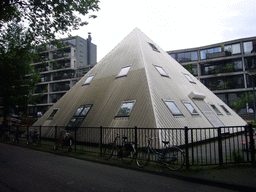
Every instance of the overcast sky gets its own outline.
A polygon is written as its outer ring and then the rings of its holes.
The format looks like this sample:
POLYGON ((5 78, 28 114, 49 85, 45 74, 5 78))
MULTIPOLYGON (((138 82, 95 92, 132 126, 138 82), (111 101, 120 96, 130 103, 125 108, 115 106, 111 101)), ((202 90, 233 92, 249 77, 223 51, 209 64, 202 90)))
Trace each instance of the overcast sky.
POLYGON ((90 31, 92 34, 92 42, 97 45, 97 60, 99 61, 107 54, 136 27, 138 28, 159 46, 166 51, 197 47, 245 37, 256 36, 256 0, 181 0, 177 1, 167 0, 101 0, 99 5, 100 9, 96 14, 98 18, 87 20, 90 23, 77 31, 72 32, 72 35, 78 35, 86 39, 90 31))

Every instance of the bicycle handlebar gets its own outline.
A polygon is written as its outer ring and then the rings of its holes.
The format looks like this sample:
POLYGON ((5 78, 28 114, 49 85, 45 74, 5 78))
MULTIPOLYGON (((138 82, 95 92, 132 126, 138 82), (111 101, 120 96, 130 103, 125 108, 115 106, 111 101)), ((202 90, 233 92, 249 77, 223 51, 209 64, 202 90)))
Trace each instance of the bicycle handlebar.
POLYGON ((149 140, 157 139, 159 137, 154 137, 150 138, 146 133, 146 136, 148 139, 149 140))

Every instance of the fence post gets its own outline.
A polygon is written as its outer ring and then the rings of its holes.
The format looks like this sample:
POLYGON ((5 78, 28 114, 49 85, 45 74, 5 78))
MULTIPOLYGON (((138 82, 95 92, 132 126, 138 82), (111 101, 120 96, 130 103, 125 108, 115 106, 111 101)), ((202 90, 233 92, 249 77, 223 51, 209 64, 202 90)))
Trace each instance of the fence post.
POLYGON ((27 142, 29 138, 29 126, 27 124, 27 142))
POLYGON ((76 148, 77 144, 76 146, 77 142, 77 126, 75 126, 75 151, 76 153, 76 148))
POLYGON ((42 126, 40 124, 39 129, 39 137, 41 141, 41 128, 42 126))
POLYGON ((57 125, 55 125, 55 143, 57 140, 57 125))
POLYGON ((253 129, 252 124, 249 124, 249 136, 250 140, 249 138, 250 142, 250 146, 251 160, 251 164, 254 165, 255 161, 255 149, 254 144, 253 133, 253 129))
POLYGON ((188 140, 188 127, 186 126, 184 127, 185 133, 185 157, 186 165, 186 169, 189 169, 189 155, 188 140))
POLYGON ((102 142, 103 144, 102 139, 103 138, 102 131, 102 126, 100 126, 100 154, 102 157, 102 142))
POLYGON ((222 144, 221 129, 221 127, 219 127, 218 130, 218 145, 219 159, 219 165, 222 166, 223 164, 223 157, 222 144))
POLYGON ((135 131, 135 149, 137 155, 137 127, 136 125, 134 129, 135 131))

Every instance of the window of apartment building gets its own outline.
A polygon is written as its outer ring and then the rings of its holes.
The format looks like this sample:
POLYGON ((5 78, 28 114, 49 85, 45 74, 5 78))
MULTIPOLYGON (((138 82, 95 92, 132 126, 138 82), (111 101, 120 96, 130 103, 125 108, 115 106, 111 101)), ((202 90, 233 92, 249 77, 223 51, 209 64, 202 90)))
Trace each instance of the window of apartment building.
POLYGON ((189 71, 192 75, 197 76, 198 76, 198 71, 197 64, 187 64, 182 66, 189 71))
POLYGON ((49 120, 53 119, 53 118, 59 109, 57 107, 55 110, 54 108, 52 112, 48 118, 49 120))
POLYGON ((224 110, 227 115, 231 115, 231 114, 226 108, 224 105, 220 105, 220 107, 224 110))
POLYGON ((64 60, 53 61, 50 66, 52 66, 50 67, 54 70, 68 68, 70 67, 70 59, 62 59, 64 60))
POLYGON ((87 115, 92 106, 93 105, 82 105, 80 106, 79 106, 72 118, 70 120, 67 126, 68 127, 79 127, 82 123, 87 115))
POLYGON ((212 53, 221 52, 221 47, 220 46, 218 47, 212 48, 201 50, 200 51, 200 59, 202 60, 206 59, 206 57, 208 53, 212 53))
POLYGON ((213 109, 217 115, 223 115, 219 110, 214 104, 210 104, 210 105, 213 109))
POLYGON ((75 72, 73 71, 61 71, 59 72, 53 73, 53 81, 57 80, 68 79, 76 77, 75 76, 75 72))
POLYGON ((256 51, 256 40, 253 41, 243 42, 243 50, 244 54, 246 54, 255 53, 256 51))
POLYGON ((134 105, 135 104, 135 100, 131 101, 127 101, 123 102, 116 116, 117 117, 129 117, 129 116, 134 105))
POLYGON ((81 40, 79 43, 82 48, 84 44, 81 40))
POLYGON ((39 82, 47 82, 51 81, 51 75, 49 74, 42 74, 40 79, 39 82))
POLYGON ((56 51, 53 52, 53 59, 56 59, 64 57, 70 57, 71 55, 71 51, 70 47, 68 48, 66 48, 56 51))
POLYGON ((48 103, 48 99, 47 95, 43 95, 43 97, 41 97, 38 99, 36 101, 37 104, 43 104, 48 103))
POLYGON ((49 71, 50 70, 50 66, 49 68, 48 63, 44 63, 46 64, 40 64, 34 65, 35 72, 36 71, 40 70, 38 71, 42 72, 49 71))
POLYGON ((58 93, 56 94, 51 94, 49 98, 51 100, 48 102, 52 103, 56 103, 64 94, 65 93, 58 93))
POLYGON ((61 43, 65 45, 71 45, 75 46, 76 44, 76 39, 67 39, 63 40, 60 40, 61 43))
POLYGON ((83 53, 84 52, 80 51, 80 57, 83 57, 83 53))
POLYGON ((200 81, 211 90, 213 91, 216 90, 231 89, 235 89, 244 88, 244 76, 242 75, 236 75, 232 76, 224 76, 220 77, 206 78, 201 78, 200 81))
POLYGON ((34 93, 41 93, 45 91, 48 91, 48 87, 47 84, 42 84, 44 85, 37 85, 35 90, 34 93))
POLYGON ((190 102, 183 102, 185 106, 188 110, 193 116, 199 116, 199 114, 198 113, 190 102))
POLYGON ((188 80, 190 82, 195 84, 195 82, 191 77, 189 74, 184 74, 185 76, 188 80))
POLYGON ((126 66, 128 67, 123 67, 119 73, 116 78, 127 76, 128 73, 131 67, 132 66, 126 66))
POLYGON ((256 57, 254 56, 252 57, 246 57, 244 58, 245 68, 247 70, 252 70, 256 69, 256 57))
POLYGON ((160 52, 154 44, 150 43, 149 44, 154 51, 159 52, 160 52))
POLYGON ((201 73, 203 75, 207 75, 223 73, 227 73, 234 72, 243 71, 243 68, 242 59, 233 59, 231 60, 217 61, 201 64, 200 63, 201 73))
POLYGON ((191 52, 187 52, 177 53, 176 56, 176 60, 181 63, 185 62, 196 61, 198 60, 198 55, 197 51, 193 51, 191 52))
MULTIPOLYGON (((224 103, 231 107, 232 107, 232 103, 237 102, 237 99, 241 97, 245 97, 245 95, 249 92, 235 92, 233 93, 228 93, 216 94, 224 103)), ((237 111, 235 112, 240 113, 247 113, 247 106, 246 108, 247 104, 249 109, 253 109, 253 102, 251 103, 243 104, 243 106, 237 111)))
POLYGON ((158 66, 155 65, 155 67, 160 74, 161 75, 166 77, 170 77, 168 75, 162 67, 158 66))
POLYGON ((171 112, 173 115, 174 116, 179 117, 183 117, 183 115, 179 109, 173 101, 165 101, 165 105, 166 104, 168 108, 171 112))
POLYGON ((90 84, 91 81, 94 77, 94 75, 90 76, 85 80, 86 81, 82 84, 84 85, 86 85, 90 84))
POLYGON ((61 91, 66 91, 70 89, 70 82, 68 81, 69 82, 65 82, 55 83, 51 84, 51 90, 52 92, 61 91))
POLYGON ((232 56, 233 55, 241 54, 241 50, 240 43, 235 43, 237 44, 225 45, 224 46, 224 51, 228 51, 231 52, 232 56))

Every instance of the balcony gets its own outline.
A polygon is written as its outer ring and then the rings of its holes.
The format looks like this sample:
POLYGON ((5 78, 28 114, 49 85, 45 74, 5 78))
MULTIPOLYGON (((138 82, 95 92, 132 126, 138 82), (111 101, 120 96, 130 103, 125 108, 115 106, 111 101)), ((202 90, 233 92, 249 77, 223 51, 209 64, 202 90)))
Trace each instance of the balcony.
POLYGON ((231 56, 232 53, 229 51, 223 51, 221 52, 207 53, 206 54, 206 59, 220 58, 221 57, 231 56))

